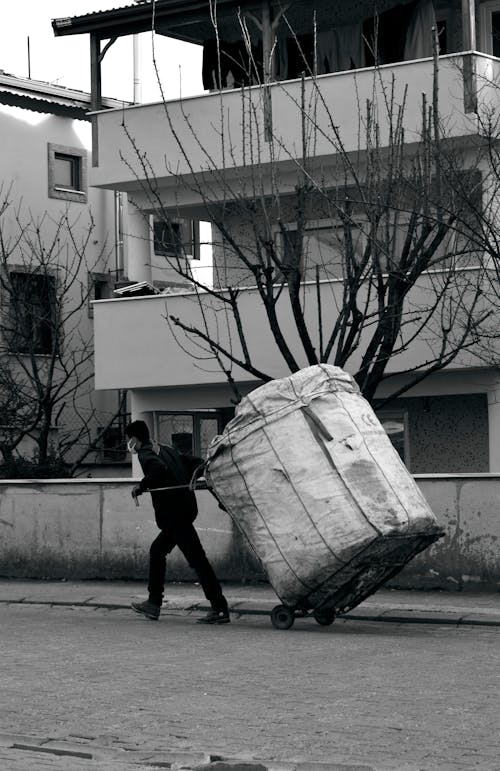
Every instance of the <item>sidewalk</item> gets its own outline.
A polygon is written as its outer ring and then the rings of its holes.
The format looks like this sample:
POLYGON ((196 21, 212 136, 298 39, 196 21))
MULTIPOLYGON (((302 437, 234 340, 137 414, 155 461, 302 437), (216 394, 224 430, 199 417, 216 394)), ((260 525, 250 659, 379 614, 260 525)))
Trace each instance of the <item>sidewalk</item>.
MULTIPOLYGON (((500 626, 500 593, 485 593, 430 591, 412 591, 381 589, 350 612, 344 617, 350 620, 408 623, 425 623, 459 625, 500 626)), ((18 603, 113 608, 129 608, 131 601, 146 598, 146 582, 126 581, 45 581, 10 579, 0 579, 0 603, 18 603)), ((232 613, 236 615, 252 615, 268 617, 273 607, 281 603, 267 583, 243 584, 225 583, 224 588, 232 613)), ((175 583, 166 585, 167 609, 205 612, 208 607, 200 586, 193 583, 175 583)))

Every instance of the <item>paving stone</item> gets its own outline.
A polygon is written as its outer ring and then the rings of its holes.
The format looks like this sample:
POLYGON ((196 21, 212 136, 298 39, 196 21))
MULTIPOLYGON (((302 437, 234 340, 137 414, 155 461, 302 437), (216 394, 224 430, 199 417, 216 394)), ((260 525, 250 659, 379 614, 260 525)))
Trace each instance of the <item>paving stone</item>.
POLYGON ((40 752, 60 756, 69 756, 90 759, 93 757, 91 752, 88 752, 79 748, 73 748, 68 745, 67 747, 63 746, 64 743, 51 742, 40 744, 34 744, 32 741, 25 744, 16 742, 12 746, 13 749, 22 750, 27 750, 40 752))
POLYGON ((39 738, 39 739, 29 736, 21 734, 5 733, 0 733, 0 747, 12 747, 16 744, 24 744, 34 746, 38 746, 44 742, 46 738, 39 738))
POLYGON ((192 768, 195 766, 204 766, 210 763, 211 758, 208 753, 188 751, 163 750, 155 752, 140 750, 129 751, 130 762, 140 762, 151 765, 162 767, 169 767, 181 769, 192 768))
POLYGON ((391 609, 383 612, 377 617, 379 621, 389 622, 392 621, 410 623, 423 623, 453 625, 457 625, 460 620, 460 616, 454 613, 446 613, 441 610, 435 611, 430 610, 426 611, 411 611, 395 609, 391 609))
POLYGON ((464 615, 460 618, 460 624, 478 625, 493 626, 500 626, 500 614, 489 612, 491 613, 486 614, 482 613, 471 613, 464 615))
POLYGON ((268 771, 268 768, 261 763, 246 761, 242 761, 235 759, 231 760, 226 760, 213 762, 209 764, 199 765, 194 767, 193 771, 268 771))
POLYGON ((354 763, 341 763, 332 762, 330 763, 300 763, 296 765, 296 771, 377 771, 372 765, 362 765, 354 763))
MULTIPOLYGON (((81 771, 137 771, 152 767, 146 757, 178 771, 204 763, 212 771, 216 762, 259 763, 270 771, 295 771, 310 758, 313 771, 370 768, 380 771, 491 771, 499 767, 500 740, 491 727, 498 719, 498 691, 494 674, 500 667, 498 627, 426 624, 348 622, 340 620, 330 628, 322 628, 307 618, 285 634, 277 634, 264 616, 260 620, 243 615, 227 628, 201 627, 193 623, 198 612, 171 611, 191 618, 173 618, 157 625, 121 611, 92 610, 87 607, 41 607, 0 604, 2 632, 1 709, 4 743, 0 742, 0 771, 81 771), (55 755, 38 751, 40 744, 63 741, 64 737, 79 750, 92 753, 92 759, 55 755), (8 745, 14 735, 33 749, 13 751, 8 745), (3 762, 8 753, 25 759, 25 766, 3 762), (170 750, 184 754, 175 762, 170 750), (188 752, 199 753, 193 765, 188 752), (36 737, 25 736, 33 728, 36 737)), ((391 592, 385 612, 398 611, 391 592)), ((418 618, 407 606, 398 610, 418 618)), ((434 609, 442 617, 444 606, 434 609)))

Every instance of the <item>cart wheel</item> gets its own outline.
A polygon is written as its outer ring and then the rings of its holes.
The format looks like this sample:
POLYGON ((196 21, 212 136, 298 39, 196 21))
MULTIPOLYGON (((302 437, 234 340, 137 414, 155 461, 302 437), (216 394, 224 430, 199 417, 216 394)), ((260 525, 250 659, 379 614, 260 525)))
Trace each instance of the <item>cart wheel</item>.
POLYGON ((273 626, 277 629, 286 630, 292 627, 295 619, 294 612, 285 606, 283 605, 278 605, 273 608, 271 612, 271 621, 273 626))
POLYGON ((335 620, 335 610, 332 608, 325 608, 323 609, 317 609, 313 611, 313 616, 317 623, 323 626, 327 626, 332 624, 335 620))

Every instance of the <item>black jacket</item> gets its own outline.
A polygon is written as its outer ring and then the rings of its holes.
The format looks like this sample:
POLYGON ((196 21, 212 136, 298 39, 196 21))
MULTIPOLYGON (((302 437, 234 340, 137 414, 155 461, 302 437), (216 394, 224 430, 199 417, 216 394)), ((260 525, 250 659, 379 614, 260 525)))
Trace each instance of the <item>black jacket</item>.
POLYGON ((145 443, 138 451, 138 457, 144 476, 139 485, 141 492, 150 491, 157 524, 161 528, 174 518, 186 518, 192 522, 197 516, 197 505, 195 493, 188 489, 195 468, 201 463, 200 459, 189 456, 180 455, 174 448, 166 447, 161 447, 161 457, 155 453, 151 443, 145 443), (153 491, 163 487, 172 487, 177 489, 153 491))

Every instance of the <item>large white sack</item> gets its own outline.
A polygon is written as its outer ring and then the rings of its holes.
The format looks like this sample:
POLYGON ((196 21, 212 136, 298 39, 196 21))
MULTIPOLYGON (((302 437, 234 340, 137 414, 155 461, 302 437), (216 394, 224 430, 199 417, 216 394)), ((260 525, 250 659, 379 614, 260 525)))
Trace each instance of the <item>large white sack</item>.
POLYGON ((338 367, 319 365, 306 368, 288 377, 270 382, 250 393, 238 406, 235 417, 209 446, 206 478, 218 497, 248 539, 261 561, 278 596, 287 604, 308 607, 323 605, 352 607, 377 588, 381 581, 400 570, 406 561, 440 535, 436 519, 390 441, 370 405, 361 395, 353 378, 338 367))

